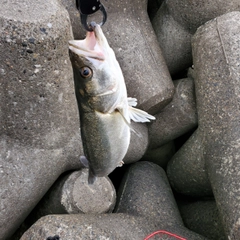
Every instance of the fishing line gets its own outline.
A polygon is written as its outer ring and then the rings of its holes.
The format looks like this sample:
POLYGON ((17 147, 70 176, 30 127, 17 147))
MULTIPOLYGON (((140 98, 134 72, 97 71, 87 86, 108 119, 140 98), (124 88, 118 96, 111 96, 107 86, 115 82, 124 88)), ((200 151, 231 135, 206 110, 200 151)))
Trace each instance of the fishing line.
POLYGON ((188 240, 184 238, 177 235, 163 230, 159 230, 159 231, 154 232, 147 236, 144 240, 148 240, 158 234, 163 234, 174 237, 175 238, 181 240, 188 240))

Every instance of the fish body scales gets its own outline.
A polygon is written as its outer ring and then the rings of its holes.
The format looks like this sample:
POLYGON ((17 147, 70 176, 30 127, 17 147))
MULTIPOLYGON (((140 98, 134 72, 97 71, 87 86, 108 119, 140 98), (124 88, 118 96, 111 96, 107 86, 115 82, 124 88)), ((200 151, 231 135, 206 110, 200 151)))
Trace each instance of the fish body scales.
POLYGON ((89 162, 89 167, 92 172, 95 176, 100 177, 106 176, 112 172, 117 166, 119 166, 127 151, 129 145, 130 139, 130 129, 119 112, 115 111, 111 113, 103 113, 95 111, 94 112, 80 113, 81 130, 81 134, 84 146, 84 151, 85 155, 89 162))

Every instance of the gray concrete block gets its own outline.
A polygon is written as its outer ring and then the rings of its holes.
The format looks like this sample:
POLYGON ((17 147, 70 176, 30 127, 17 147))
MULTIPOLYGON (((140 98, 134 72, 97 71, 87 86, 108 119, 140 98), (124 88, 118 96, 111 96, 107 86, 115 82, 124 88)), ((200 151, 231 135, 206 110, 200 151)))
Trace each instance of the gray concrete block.
MULTIPOLYGON (((160 49, 150 21, 147 12, 147 0, 141 1, 134 0, 121 1, 113 0, 104 3, 108 16, 108 20, 102 29, 110 45, 113 49, 115 53, 123 72, 128 92, 128 96, 138 98, 138 107, 152 114, 156 113, 170 102, 174 93, 174 89, 170 75, 160 49)), ((73 23, 78 22, 80 18, 75 14, 75 10, 71 10, 69 6, 69 13, 73 23)), ((73 27, 74 36, 80 37, 79 31, 83 31, 77 27, 73 27)), ((95 20, 99 18, 92 16, 91 19, 95 20)), ((72 6, 72 1, 69 1, 69 5, 72 6)), ((62 0, 66 4, 66 1, 62 0)))
POLYGON ((67 214, 90 213, 94 213, 96 214, 112 212, 115 205, 116 199, 116 194, 115 189, 112 183, 108 177, 99 178, 91 185, 88 184, 88 169, 83 169, 79 171, 67 172, 61 175, 36 206, 33 210, 24 221, 19 228, 10 239, 13 240, 19 240, 20 238, 27 229, 39 219, 44 216, 51 214, 67 214))
POLYGON ((213 0, 210 2, 207 0, 197 0, 191 1, 191 3, 187 0, 180 1, 168 0, 167 5, 170 13, 178 22, 180 24, 190 31, 191 33, 195 33, 198 27, 202 25, 208 21, 221 15, 235 10, 240 10, 239 1, 237 0, 228 1, 220 0, 213 0))
POLYGON ((173 157, 168 163, 167 172, 168 178, 170 182, 172 187, 178 192, 182 194, 196 197, 203 196, 213 196, 212 189, 207 173, 205 166, 205 162, 203 154, 204 150, 203 143, 205 140, 202 133, 199 129, 192 134, 192 135, 187 141, 173 157))
POLYGON ((89 185, 87 180, 88 178, 88 169, 82 169, 82 170, 69 173, 62 176, 57 180, 44 197, 39 203, 36 207, 35 216, 37 219, 43 216, 50 214, 66 214, 89 213, 103 213, 112 212, 115 205, 116 199, 116 194, 115 189, 111 182, 109 178, 105 177, 97 179, 93 185, 89 185))
POLYGON ((149 126, 149 149, 155 149, 173 140, 187 132, 197 126, 197 113, 195 99, 194 83, 192 78, 187 78, 175 81, 174 80, 175 92, 173 99, 165 108, 155 115, 156 120, 152 122, 149 126))
POLYGON ((171 101, 174 91, 173 85, 164 59, 161 50, 159 46, 147 13, 147 0, 140 2, 136 0, 120 1, 109 1, 109 5, 106 5, 107 7, 109 19, 114 19, 114 25, 109 20, 105 26, 105 31, 107 35, 115 37, 109 37, 109 42, 115 51, 124 75, 129 96, 138 98, 139 107, 151 114, 157 113, 161 109, 167 105, 171 101))
POLYGON ((5 239, 12 234, 61 173, 67 170, 80 167, 78 157, 82 151, 80 137, 78 133, 79 123, 77 116, 77 106, 74 94, 71 65, 68 59, 68 40, 72 38, 72 34, 70 30, 70 23, 67 12, 56 0, 46 2, 25 0, 20 2, 14 1, 6 1, 1 3, 0 14, 0 108, 0 196, 1 200, 0 211, 0 239, 5 239))
POLYGON ((205 238, 197 234, 190 231, 184 227, 173 196, 164 171, 155 164, 147 162, 139 162, 132 165, 127 172, 125 176, 119 191, 117 207, 115 213, 109 214, 92 215, 88 214, 60 215, 50 215, 42 218, 29 229, 20 240, 26 240, 32 238, 37 240, 44 239, 50 236, 59 235, 60 239, 64 240, 87 239, 142 239, 152 232, 161 229, 172 232, 188 239, 200 240, 205 238))
POLYGON ((174 141, 171 141, 167 143, 158 148, 154 149, 149 149, 144 155, 141 160, 148 161, 152 162, 164 168, 166 168, 166 167, 168 163, 175 153, 175 146, 174 141))
MULTIPOLYGON (((193 141, 189 141, 184 147, 184 150, 177 154, 179 161, 172 162, 169 166, 169 173, 171 170, 171 175, 179 174, 173 171, 183 165, 182 171, 181 175, 186 177, 190 183, 196 180, 196 186, 200 175, 205 171, 205 181, 210 183, 212 188, 222 222, 228 239, 240 239, 240 226, 239 222, 240 216, 240 207, 238 199, 240 195, 239 176, 240 165, 239 158, 239 117, 240 113, 239 108, 239 102, 240 90, 239 86, 240 74, 240 67, 239 63, 240 53, 239 42, 240 34, 240 12, 232 12, 217 18, 207 23, 199 28, 193 39, 193 56, 196 75, 195 82, 197 101, 199 122, 199 126, 193 137, 193 141), (194 168, 198 158, 199 171, 188 170, 194 168)), ((181 191, 190 191, 185 183, 185 190, 181 189, 181 191)), ((180 180, 174 179, 174 185, 180 180)))
POLYGON ((182 201, 178 202, 178 206, 184 223, 186 227, 195 232, 204 236, 210 240, 226 240, 225 236, 222 223, 220 218, 219 217, 218 208, 217 210, 216 202, 213 200, 205 200, 195 201, 191 200, 193 201, 182 201))
MULTIPOLYGON (((81 24, 79 11, 77 10, 76 5, 76 0, 59 0, 64 7, 65 7, 69 14, 69 16, 71 23, 72 30, 74 38, 75 39, 81 39, 85 38, 86 32, 86 31, 81 24)), ((101 18, 97 18, 97 19, 101 19, 102 17, 101 15, 101 18)), ((97 21, 96 19, 95 21, 97 21)))
POLYGON ((164 2, 156 14, 152 22, 155 31, 165 59, 171 74, 174 74, 180 71, 184 70, 184 68, 190 67, 192 63, 191 46, 191 37, 200 26, 210 20, 225 13, 240 9, 239 0, 228 1, 220 0, 215 0, 211 1, 205 0, 197 0, 191 1, 185 0, 181 1, 169 0, 164 2))
POLYGON ((228 239, 240 239, 240 206, 238 198, 240 197, 240 180, 239 176, 240 166, 239 156, 240 152, 240 139, 239 141, 240 131, 239 119, 240 113, 239 107, 240 95, 240 63, 239 65, 240 53, 239 43, 240 35, 240 12, 234 12, 224 15, 210 22, 198 30, 193 40, 193 54, 197 77, 196 81, 198 110, 199 116, 199 127, 204 133, 205 141, 203 153, 209 178, 226 234, 228 239))
POLYGON ((165 60, 168 68, 171 74, 175 74, 191 66, 192 62, 191 45, 191 38, 192 36, 190 32, 185 28, 175 19, 173 17, 170 13, 166 1, 161 5, 161 6, 152 21, 152 24, 154 29, 165 60))

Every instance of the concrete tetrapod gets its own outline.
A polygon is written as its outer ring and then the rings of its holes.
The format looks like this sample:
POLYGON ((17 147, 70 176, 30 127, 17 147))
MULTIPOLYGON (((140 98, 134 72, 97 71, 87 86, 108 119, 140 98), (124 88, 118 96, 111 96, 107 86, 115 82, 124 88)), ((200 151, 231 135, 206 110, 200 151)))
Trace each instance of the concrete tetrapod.
POLYGON ((196 188, 200 191, 206 186, 209 192, 212 188, 219 212, 225 231, 227 238, 231 240, 240 239, 240 206, 239 202, 240 194, 240 179, 239 175, 240 167, 240 124, 239 120, 240 112, 239 106, 240 96, 240 48, 239 44, 240 34, 240 12, 232 12, 221 16, 207 23, 198 29, 193 39, 193 56, 196 75, 195 82, 199 123, 199 127, 183 148, 179 150, 170 162, 168 168, 168 175, 173 186, 176 190, 193 195, 198 194, 196 188), (198 169, 192 170, 195 165, 198 165, 198 169))
POLYGON ((218 209, 214 200, 187 200, 183 201, 179 201, 178 204, 179 209, 185 225, 187 228, 202 235, 207 237, 208 239, 215 240, 224 240, 226 239, 224 235, 224 229, 220 218, 219 217, 218 209))
POLYGON ((61 175, 44 196, 24 221, 16 232, 11 236, 10 240, 19 240, 20 238, 27 229, 39 219, 44 216, 51 214, 68 214, 89 213, 93 214, 106 213, 112 212, 116 202, 116 194, 115 189, 111 181, 108 177, 103 177, 99 178, 91 185, 88 184, 88 169, 82 169, 78 171, 69 171, 61 175))
POLYGON ((6 1, 0 4, 0 20, 1 24, 0 33, 0 127, 0 197, 1 201, 0 208, 0 239, 5 239, 12 234, 62 172, 70 169, 79 168, 80 164, 78 158, 81 153, 81 139, 78 131, 79 125, 76 100, 74 94, 71 65, 68 59, 68 50, 67 41, 73 37, 70 28, 70 23, 67 11, 55 0, 43 2, 37 1, 24 0, 22 1, 6 1))
POLYGON ((239 0, 233 0, 229 1, 221 0, 183 0, 179 1, 173 0, 165 0, 152 21, 153 27, 155 31, 165 59, 168 67, 171 74, 175 74, 192 65, 191 37, 199 27, 206 22, 220 15, 236 10, 240 10, 239 0))
MULTIPOLYGON (((45 239, 50 236, 59 235, 61 240, 92 239, 141 240, 149 234, 154 231, 161 229, 172 232, 188 239, 201 240, 205 238, 185 228, 183 224, 164 171, 158 166, 152 163, 146 162, 139 162, 131 165, 125 175, 118 194, 118 204, 116 209, 116 213, 95 215, 85 214, 63 215, 50 215, 42 218, 29 229, 20 240, 26 240, 30 239, 39 240, 45 239)), ((167 237, 163 239, 171 239, 173 238, 167 237)))
POLYGON ((165 108, 155 115, 156 120, 152 122, 149 126, 149 149, 155 149, 171 141, 193 129, 197 127, 197 113, 194 86, 194 81, 192 77, 187 78, 174 81, 175 93, 172 100, 165 108))
POLYGON ((110 179, 106 177, 98 178, 93 185, 89 185, 87 180, 88 178, 88 169, 81 169, 81 170, 63 174, 53 185, 49 190, 36 207, 34 213, 35 217, 39 218, 46 215, 53 214, 65 214, 88 213, 103 213, 112 212, 115 205, 116 199, 116 194, 115 189, 110 179))

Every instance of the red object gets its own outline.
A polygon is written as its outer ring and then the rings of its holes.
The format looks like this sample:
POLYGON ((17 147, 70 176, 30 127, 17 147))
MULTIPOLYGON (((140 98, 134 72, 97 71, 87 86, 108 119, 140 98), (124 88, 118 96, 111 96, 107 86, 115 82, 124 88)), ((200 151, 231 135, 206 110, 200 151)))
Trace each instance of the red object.
POLYGON ((177 235, 163 230, 158 230, 160 231, 157 231, 153 233, 152 233, 145 238, 144 240, 148 240, 158 234, 165 234, 169 236, 173 237, 180 240, 188 240, 185 238, 181 237, 177 235))

